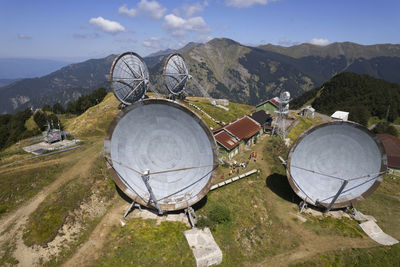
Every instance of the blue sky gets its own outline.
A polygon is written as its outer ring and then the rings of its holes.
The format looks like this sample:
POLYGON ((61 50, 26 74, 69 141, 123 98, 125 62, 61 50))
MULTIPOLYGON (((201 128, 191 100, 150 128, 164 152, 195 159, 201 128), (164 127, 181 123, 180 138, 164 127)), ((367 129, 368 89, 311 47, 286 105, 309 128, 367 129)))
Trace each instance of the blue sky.
POLYGON ((400 44, 400 1, 396 0, 345 0, 221 0, 180 1, 130 0, 115 1, 91 0, 71 1, 51 0, 0 0, 0 58, 40 58, 76 61, 92 58, 97 58, 130 50, 144 56, 162 49, 171 48, 179 48, 191 41, 204 42, 216 37, 226 37, 247 45, 258 45, 267 43, 278 44, 287 46, 307 42, 324 45, 334 42, 350 41, 362 44, 391 43, 400 44))

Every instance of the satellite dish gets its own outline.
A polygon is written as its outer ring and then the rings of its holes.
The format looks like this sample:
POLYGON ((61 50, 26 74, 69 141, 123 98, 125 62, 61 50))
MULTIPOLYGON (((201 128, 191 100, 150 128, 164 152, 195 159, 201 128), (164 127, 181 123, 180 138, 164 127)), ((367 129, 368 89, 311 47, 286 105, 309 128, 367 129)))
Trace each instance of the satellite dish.
POLYGON ((290 99, 290 93, 287 91, 285 91, 280 94, 280 98, 281 102, 286 103, 284 102, 288 102, 290 99))
POLYGON ((287 177, 292 188, 300 198, 313 205, 324 206, 327 210, 351 205, 356 202, 364 199, 379 186, 387 169, 387 158, 383 145, 376 136, 363 126, 350 122, 338 121, 319 125, 303 133, 295 142, 288 155, 287 166, 287 177))
POLYGON ((178 95, 184 91, 187 82, 191 77, 188 72, 185 62, 183 58, 180 54, 175 53, 170 55, 166 60, 164 64, 163 73, 164 81, 165 85, 169 92, 175 95, 178 95))
POLYGON ((116 57, 112 65, 110 72, 110 79, 111 87, 117 99, 122 103, 126 105, 129 105, 143 98, 146 92, 149 80, 149 73, 146 65, 144 61, 140 56, 133 52, 125 52, 116 57))
POLYGON ((162 99, 147 99, 135 103, 122 110, 114 119, 109 127, 105 141, 105 157, 112 167, 111 174, 118 187, 135 202, 145 206, 158 208, 160 215, 163 210, 168 211, 184 209, 201 200, 208 192, 216 175, 216 168, 218 164, 216 144, 214 138, 207 125, 194 113, 185 107, 173 101, 162 99))

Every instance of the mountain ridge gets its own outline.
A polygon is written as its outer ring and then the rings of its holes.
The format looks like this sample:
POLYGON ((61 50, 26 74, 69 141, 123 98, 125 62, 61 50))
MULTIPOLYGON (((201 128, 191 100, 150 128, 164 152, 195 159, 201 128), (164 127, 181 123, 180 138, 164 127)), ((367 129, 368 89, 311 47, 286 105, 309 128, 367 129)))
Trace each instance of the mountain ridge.
MULTIPOLYGON (((392 82, 400 83, 400 77, 395 71, 400 68, 400 45, 388 44, 363 46, 358 44, 348 42, 342 43, 334 43, 324 47, 306 44, 289 47, 267 45, 255 47, 243 45, 233 40, 225 38, 215 38, 206 43, 190 43, 176 51, 185 57, 190 73, 209 95, 216 98, 226 98, 237 102, 250 104, 254 105, 278 94, 283 90, 288 90, 295 97, 321 85, 339 72, 350 71, 362 74, 366 74, 392 82)), ((111 55, 101 59, 92 59, 79 63, 71 64, 43 77, 22 80, 0 88, 0 113, 7 113, 16 112, 26 107, 39 107, 45 104, 52 104, 59 102, 64 105, 69 101, 76 99, 80 96, 100 87, 109 89, 108 74, 115 55, 111 55)), ((168 54, 172 50, 156 52, 144 58, 150 72, 150 78, 156 88, 163 90, 161 75, 164 61, 168 54)), ((190 94, 205 94, 195 90, 194 84, 189 84, 186 91, 190 94)))

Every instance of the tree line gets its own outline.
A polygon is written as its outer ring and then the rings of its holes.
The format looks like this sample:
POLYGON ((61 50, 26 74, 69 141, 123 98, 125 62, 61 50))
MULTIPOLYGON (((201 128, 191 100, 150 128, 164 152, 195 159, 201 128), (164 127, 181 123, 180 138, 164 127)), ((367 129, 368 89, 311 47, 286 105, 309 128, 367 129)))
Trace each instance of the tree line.
POLYGON ((0 150, 11 145, 15 143, 19 140, 32 136, 39 133, 39 131, 32 131, 28 130, 25 126, 25 122, 32 116, 32 112, 30 108, 26 108, 26 109, 15 114, 6 114, 0 115, 0 150))
POLYGON ((386 119, 390 122, 394 122, 399 117, 400 111, 400 85, 392 83, 366 75, 362 75, 354 73, 340 73, 324 84, 320 87, 306 93, 294 100, 290 105, 294 108, 299 108, 311 99, 315 97, 311 104, 317 111, 329 115, 333 114, 336 110, 340 110, 350 112, 349 116, 349 120, 357 122, 363 125, 367 125, 369 118, 375 116, 381 119, 386 119))
POLYGON ((106 88, 99 88, 91 93, 80 97, 74 101, 70 101, 65 109, 60 103, 56 103, 52 106, 46 104, 39 110, 37 110, 34 114, 30 108, 28 108, 15 114, 6 114, 0 115, 0 150, 1 150, 15 143, 20 140, 39 134, 46 129, 48 123, 53 124, 53 128, 58 128, 59 122, 62 129, 62 126, 57 114, 64 114, 68 113, 70 114, 79 115, 86 111, 89 108, 101 102, 107 94, 106 88), (33 115, 34 121, 38 127, 36 130, 28 130, 25 126, 26 121, 33 115))

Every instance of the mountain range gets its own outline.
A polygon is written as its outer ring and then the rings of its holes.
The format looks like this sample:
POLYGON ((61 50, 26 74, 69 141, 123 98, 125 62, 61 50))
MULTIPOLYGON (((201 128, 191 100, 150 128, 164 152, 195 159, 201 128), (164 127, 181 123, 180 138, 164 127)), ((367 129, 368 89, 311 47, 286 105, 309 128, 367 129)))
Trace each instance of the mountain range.
MULTIPOLYGON (((400 45, 393 44, 361 45, 348 42, 331 44, 327 46, 320 46, 309 44, 303 44, 287 47, 268 44, 256 47, 247 46, 226 38, 218 38, 205 43, 190 43, 176 51, 184 57, 194 81, 188 83, 187 90, 188 94, 203 95, 209 95, 216 98, 226 98, 239 103, 246 103, 254 105, 269 98, 277 95, 284 90, 288 91, 295 97, 321 85, 335 75, 344 71, 365 74, 400 84, 400 76, 398 72, 400 68, 400 45), (201 86, 203 90, 199 90, 197 83, 201 86)), ((30 106, 39 107, 45 104, 52 104, 58 102, 65 104, 81 95, 103 86, 109 89, 108 80, 109 71, 115 55, 100 59, 93 59, 80 63, 72 64, 62 68, 48 75, 38 78, 24 79, 0 88, 0 113, 12 113, 30 106)), ((144 58, 150 72, 152 84, 161 92, 165 92, 160 78, 165 58, 175 50, 167 50, 155 53, 144 58)))
POLYGON ((27 78, 40 77, 51 73, 61 68, 72 63, 70 62, 58 60, 43 59, 25 58, 0 58, 0 79, 20 79, 27 78))

